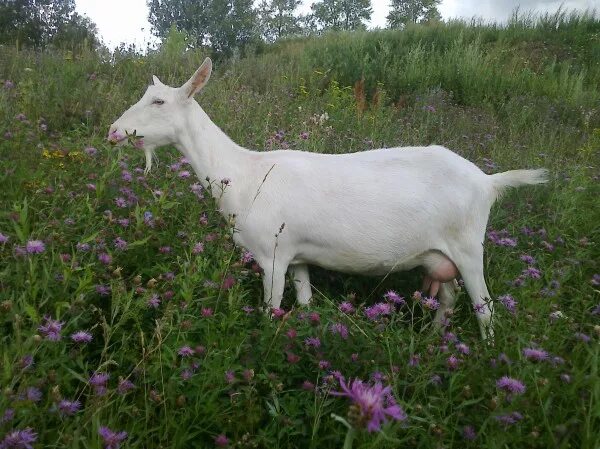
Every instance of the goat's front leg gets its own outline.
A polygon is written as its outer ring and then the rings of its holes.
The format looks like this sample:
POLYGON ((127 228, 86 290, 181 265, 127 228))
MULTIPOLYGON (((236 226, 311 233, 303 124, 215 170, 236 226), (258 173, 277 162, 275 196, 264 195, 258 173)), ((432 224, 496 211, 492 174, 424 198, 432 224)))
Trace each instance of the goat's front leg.
POLYGON ((289 269, 296 291, 296 298, 299 305, 308 305, 310 300, 312 297, 312 292, 310 284, 308 266, 305 264, 298 264, 296 265, 290 265, 289 269))
POLYGON ((285 276, 288 266, 276 260, 275 262, 271 261, 264 266, 260 265, 263 267, 263 278, 265 308, 279 308, 282 300, 285 283, 285 276))

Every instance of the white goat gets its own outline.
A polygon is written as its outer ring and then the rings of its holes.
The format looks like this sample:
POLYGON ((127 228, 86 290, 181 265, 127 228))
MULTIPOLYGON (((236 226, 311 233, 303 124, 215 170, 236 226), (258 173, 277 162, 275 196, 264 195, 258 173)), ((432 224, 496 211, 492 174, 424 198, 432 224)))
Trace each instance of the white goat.
POLYGON ((546 170, 517 170, 488 176, 472 163, 442 146, 392 148, 337 155, 284 150, 268 152, 255 152, 240 147, 216 126, 193 98, 208 81, 213 67, 208 57, 191 78, 180 88, 167 87, 156 77, 141 99, 110 126, 109 139, 123 143, 128 133, 142 136, 148 171, 155 147, 172 144, 187 158, 204 186, 213 181, 230 180, 224 191, 212 188, 223 216, 235 216, 235 242, 251 251, 263 270, 264 297, 267 306, 280 307, 287 269, 292 273, 299 304, 307 304, 312 295, 307 264, 344 272, 377 275, 423 266, 426 271, 424 286, 433 297, 439 293, 440 305, 436 317, 438 324, 453 306, 455 297, 453 282, 460 273, 476 310, 483 338, 492 334, 491 320, 493 305, 484 280, 483 257, 483 241, 491 205, 506 188, 546 182, 546 170))

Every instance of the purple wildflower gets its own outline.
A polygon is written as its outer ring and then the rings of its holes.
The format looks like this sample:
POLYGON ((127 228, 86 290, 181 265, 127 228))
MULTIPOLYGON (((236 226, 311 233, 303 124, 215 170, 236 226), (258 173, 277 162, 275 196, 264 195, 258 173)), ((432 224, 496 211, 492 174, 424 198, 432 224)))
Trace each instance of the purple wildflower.
POLYGON ((180 348, 179 347, 178 354, 182 357, 189 357, 193 356, 195 352, 194 351, 190 346, 184 346, 180 348))
POLYGON ((468 355, 470 352, 470 347, 463 343, 459 343, 457 344, 456 345, 456 349, 460 352, 465 355, 468 355))
POLYGON ((42 398, 42 392, 36 387, 28 387, 26 391, 25 398, 28 401, 34 402, 39 402, 42 398))
POLYGON ((507 427, 514 424, 523 419, 523 415, 518 412, 511 412, 511 413, 500 415, 494 417, 498 422, 506 427, 507 427))
POLYGON ((219 447, 224 447, 228 446, 229 442, 229 439, 223 434, 221 434, 216 437, 215 438, 215 445, 219 447))
POLYGON ((204 247, 203 243, 196 243, 192 250, 192 253, 195 255, 202 253, 204 251, 204 247))
POLYGON ((99 261, 104 264, 107 265, 108 265, 112 262, 112 258, 109 254, 105 253, 100 253, 98 256, 99 261))
POLYGON ((43 324, 37 328, 40 332, 47 340, 52 341, 59 341, 61 338, 60 332, 64 323, 53 319, 45 315, 43 324))
POLYGON ((439 308, 440 304, 435 298, 431 297, 424 297, 421 302, 424 307, 430 310, 436 310, 439 308))
POLYGON ((77 331, 71 335, 71 340, 76 343, 88 343, 92 341, 92 335, 89 333, 85 331, 77 331))
POLYGON ((339 310, 344 313, 349 314, 353 313, 355 310, 354 306, 349 302, 342 302, 339 307, 339 310))
POLYGON ((325 370, 331 367, 331 363, 329 361, 325 360, 320 360, 318 364, 318 365, 321 370, 325 370))
POLYGON ((114 245, 118 250, 122 250, 123 251, 127 249, 128 245, 126 241, 120 237, 117 237, 114 241, 114 245))
POLYGON ((118 384, 117 388, 117 392, 122 395, 126 394, 129 391, 135 388, 135 385, 130 380, 126 379, 121 379, 118 384))
POLYGON ((30 368, 35 364, 33 356, 29 354, 27 354, 22 357, 19 362, 19 366, 22 370, 26 370, 30 368))
POLYGON ((32 445, 37 439, 37 435, 32 428, 26 428, 23 430, 15 430, 11 431, 5 435, 4 439, 0 443, 0 449, 33 449, 32 445))
POLYGON ((76 248, 78 251, 85 252, 89 251, 91 248, 91 246, 87 243, 77 243, 76 246, 76 248))
POLYGON ((525 385, 520 381, 516 379, 505 376, 497 380, 496 387, 511 394, 521 394, 525 393, 526 389, 525 385))
POLYGON ((122 197, 118 197, 116 198, 115 199, 115 205, 120 208, 124 208, 128 205, 127 204, 126 200, 122 197))
POLYGON ((344 340, 348 338, 348 330, 346 326, 340 323, 335 323, 330 326, 330 330, 332 334, 339 334, 342 339, 344 339, 344 340))
POLYGON ((373 321, 383 315, 387 315, 391 314, 392 310, 392 306, 388 303, 379 302, 370 307, 365 309, 365 314, 369 320, 373 321))
POLYGON ((45 251, 45 244, 40 240, 31 240, 27 242, 26 246, 26 250, 28 254, 39 254, 45 251))
POLYGON ((591 341, 591 337, 584 333, 580 332, 576 332, 574 335, 576 339, 577 339, 583 342, 584 343, 588 343, 591 341))
POLYGON ((535 258, 531 256, 526 254, 522 254, 520 257, 520 261, 521 260, 527 264, 530 265, 534 265, 536 262, 535 258))
POLYGON ((154 294, 148 299, 147 304, 147 306, 151 308, 155 308, 155 309, 159 307, 161 302, 158 294, 154 294))
POLYGON ((95 286, 96 293, 97 293, 101 296, 109 296, 111 292, 110 286, 106 285, 101 285, 101 284, 95 286))
POLYGON ((395 304, 400 305, 405 305, 406 303, 405 299, 394 291, 392 290, 391 290, 386 293, 385 292, 384 298, 389 301, 395 304))
POLYGON ((548 352, 544 350, 540 349, 532 348, 525 348, 522 352, 524 357, 529 360, 534 361, 543 361, 548 359, 548 352))
POLYGON ((450 355, 446 361, 446 364, 449 370, 456 370, 459 366, 461 359, 457 358, 453 353, 452 355, 450 355))
POLYGON ((1 425, 13 420, 15 415, 15 410, 11 408, 7 408, 4 412, 2 416, 0 418, 0 425, 1 425))
POLYGON ((94 391, 97 396, 102 396, 106 393, 107 389, 107 383, 110 377, 109 374, 100 372, 99 373, 95 373, 90 377, 89 382, 93 387, 94 391))
POLYGON ((498 299, 506 308, 510 313, 515 314, 516 312, 516 308, 517 302, 511 295, 507 294, 507 295, 500 296, 498 299))
POLYGON ((385 387, 378 381, 372 386, 367 385, 360 380, 356 379, 347 385, 342 377, 339 380, 342 392, 333 392, 332 395, 343 396, 350 398, 358 409, 360 414, 357 418, 357 424, 360 426, 365 426, 369 432, 380 431, 381 425, 391 419, 399 421, 407 420, 407 416, 403 409, 397 404, 391 393, 391 387, 385 387))
POLYGON ((600 274, 594 274, 590 282, 593 286, 600 286, 600 274))
POLYGON ((9 237, 6 236, 0 232, 0 244, 3 244, 9 241, 9 237))
POLYGON ((473 426, 469 425, 463 427, 462 434, 463 438, 469 441, 472 441, 476 439, 477 435, 473 426))
POLYGON ((541 271, 534 267, 530 266, 522 272, 523 276, 532 278, 533 279, 540 279, 541 277, 541 271))
POLYGON ((86 147, 84 150, 85 153, 90 156, 94 156, 96 155, 98 151, 96 148, 92 147, 86 147))
POLYGON ((309 337, 305 339, 305 345, 309 347, 319 348, 321 346, 321 342, 319 338, 313 337, 309 337))
POLYGON ((120 445, 127 437, 127 432, 122 431, 118 432, 113 431, 107 427, 101 426, 98 432, 103 440, 104 446, 105 449, 119 449, 120 445))
POLYGON ((81 406, 81 402, 77 400, 73 401, 66 400, 62 400, 58 403, 57 408, 62 416, 71 416, 78 412, 81 406))

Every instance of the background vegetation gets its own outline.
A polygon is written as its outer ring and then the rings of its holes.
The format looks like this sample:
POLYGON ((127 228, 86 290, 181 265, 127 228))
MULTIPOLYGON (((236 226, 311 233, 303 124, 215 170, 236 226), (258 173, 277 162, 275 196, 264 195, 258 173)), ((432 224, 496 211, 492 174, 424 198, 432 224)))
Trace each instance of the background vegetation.
MULTIPOLYGON (((600 22, 589 15, 559 14, 540 18, 516 17, 507 26, 455 23, 407 26, 406 30, 327 34, 319 38, 297 38, 258 48, 254 54, 221 61, 199 102, 218 125, 240 144, 261 151, 281 148, 336 153, 386 146, 443 144, 490 172, 545 166, 552 172, 550 185, 510 192, 493 209, 485 244, 487 281, 497 306, 495 345, 480 342, 475 313, 463 292, 442 336, 431 329, 432 312, 412 295, 421 285, 418 271, 381 278, 352 277, 314 269, 315 298, 311 307, 271 321, 257 311, 263 293, 257 267, 232 245, 229 228, 173 148, 159 154, 161 164, 148 177, 143 175, 143 155, 134 149, 115 149, 104 143, 109 124, 142 94, 153 73, 172 86, 184 82, 207 54, 203 49, 189 50, 185 36, 173 31, 159 50, 144 56, 129 52, 95 52, 84 46, 70 52, 0 47, 0 337, 0 445, 12 448, 14 433, 29 428, 38 435, 32 447, 108 448, 109 428, 123 447, 341 447, 347 430, 331 413, 353 420, 349 400, 329 394, 340 389, 339 376, 389 384, 409 419, 385 425, 379 433, 360 432, 354 447, 385 448, 479 447, 596 448, 600 443, 599 321, 598 168, 600 145, 600 22), (366 311, 391 289, 406 299, 389 314, 370 319, 366 311), (508 394, 496 382, 506 375, 524 384, 524 394, 508 394)), ((292 305, 292 291, 285 291, 288 310, 292 305)))

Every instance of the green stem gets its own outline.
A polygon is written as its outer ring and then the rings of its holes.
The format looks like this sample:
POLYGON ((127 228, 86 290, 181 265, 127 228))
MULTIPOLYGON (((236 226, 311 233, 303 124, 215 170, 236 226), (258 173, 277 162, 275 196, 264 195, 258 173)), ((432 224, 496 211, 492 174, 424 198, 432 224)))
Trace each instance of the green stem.
POLYGON ((343 447, 343 449, 352 449, 353 442, 356 435, 356 431, 353 427, 349 427, 346 436, 343 447))

